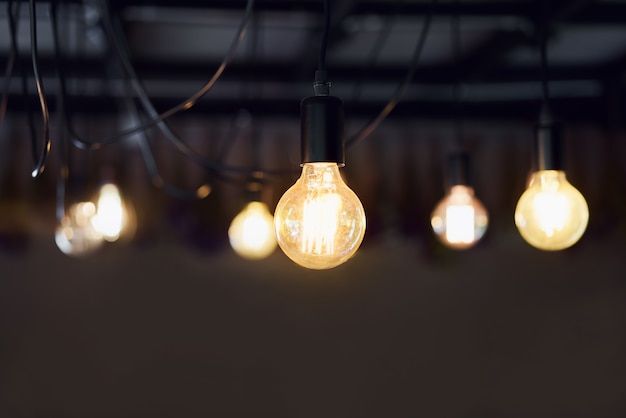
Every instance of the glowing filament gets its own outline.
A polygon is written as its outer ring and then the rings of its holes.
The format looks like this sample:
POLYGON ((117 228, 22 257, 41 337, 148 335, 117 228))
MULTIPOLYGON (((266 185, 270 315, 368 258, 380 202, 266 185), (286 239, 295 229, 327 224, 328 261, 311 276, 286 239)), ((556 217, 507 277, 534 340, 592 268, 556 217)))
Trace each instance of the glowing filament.
POLYGON ((462 243, 466 244, 473 243, 475 239, 475 224, 474 222, 475 212, 472 206, 468 205, 454 205, 448 207, 446 210, 446 219, 447 223, 446 238, 450 243, 462 243))
POLYGON ((97 212, 91 221, 94 227, 108 242, 116 241, 119 237, 124 227, 125 221, 125 210, 119 190, 115 185, 108 183, 101 187, 97 203, 97 212))
POLYGON ((305 201, 303 211, 302 251, 308 253, 323 255, 333 254, 335 237, 338 227, 338 218, 342 206, 340 197, 334 193, 325 193, 320 196, 305 201))

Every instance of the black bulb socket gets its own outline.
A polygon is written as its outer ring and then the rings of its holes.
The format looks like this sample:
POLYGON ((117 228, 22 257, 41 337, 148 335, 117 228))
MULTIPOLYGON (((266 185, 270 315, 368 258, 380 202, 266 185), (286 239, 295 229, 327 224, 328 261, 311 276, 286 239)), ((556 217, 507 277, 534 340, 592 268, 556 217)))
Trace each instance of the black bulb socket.
POLYGON ((449 187, 460 185, 472 187, 471 168, 471 160, 468 153, 463 151, 456 152, 448 154, 448 177, 449 187))
POLYGON ((565 169, 563 147, 563 140, 562 127, 559 123, 553 122, 541 123, 537 126, 535 141, 535 167, 536 171, 551 170, 557 170, 561 171, 565 169))
POLYGON ((345 165, 345 145, 343 101, 339 98, 334 96, 319 95, 304 98, 301 102, 301 164, 316 162, 333 162, 341 166, 345 165))

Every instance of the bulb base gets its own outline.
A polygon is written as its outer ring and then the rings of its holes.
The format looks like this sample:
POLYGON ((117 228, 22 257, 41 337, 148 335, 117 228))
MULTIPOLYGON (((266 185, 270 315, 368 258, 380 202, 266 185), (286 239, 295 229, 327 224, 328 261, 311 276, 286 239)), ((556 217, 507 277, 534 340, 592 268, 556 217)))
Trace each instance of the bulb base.
POLYGON ((448 185, 447 189, 457 185, 472 186, 471 169, 471 160, 469 154, 463 151, 455 152, 448 155, 448 185))
POLYGON ((560 124, 553 122, 542 122, 537 127, 535 142, 535 171, 553 170, 562 171, 565 169, 563 149, 563 141, 562 128, 560 124))
POLYGON ((304 98, 301 102, 301 164, 317 162, 333 162, 341 166, 345 165, 344 115, 342 99, 334 96, 313 96, 304 98))

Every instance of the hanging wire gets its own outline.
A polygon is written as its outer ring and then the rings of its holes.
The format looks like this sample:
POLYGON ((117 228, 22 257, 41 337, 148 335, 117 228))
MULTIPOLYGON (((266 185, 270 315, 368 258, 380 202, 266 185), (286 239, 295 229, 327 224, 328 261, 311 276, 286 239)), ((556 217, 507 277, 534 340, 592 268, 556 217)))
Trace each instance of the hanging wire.
POLYGON ((413 78, 415 72, 417 68, 431 25, 434 12, 434 7, 438 0, 431 0, 429 10, 426 16, 419 36, 418 41, 413 53, 410 66, 403 81, 399 84, 390 100, 376 117, 372 121, 353 136, 345 142, 348 147, 367 138, 370 134, 378 128, 378 127, 393 110, 396 106, 413 78))
POLYGON ((540 11, 537 24, 538 30, 541 73, 541 77, 542 103, 540 115, 540 123, 548 125, 553 123, 552 114, 550 103, 549 73, 548 62, 547 45, 549 33, 549 19, 551 1, 547 0, 540 3, 540 11))
POLYGON ((539 41, 540 45, 540 58, 542 78, 542 98, 544 106, 548 106, 549 102, 550 94, 549 85, 548 68, 547 45, 547 25, 545 17, 541 21, 540 37, 539 41))
MULTIPOLYGON (((166 124, 164 115, 168 112, 159 115, 154 107, 136 73, 130 57, 129 46, 126 41, 119 19, 113 20, 107 8, 103 6, 102 11, 104 28, 112 42, 115 51, 131 83, 131 86, 138 97, 143 110, 151 119, 136 127, 125 130, 118 134, 94 141, 82 139, 71 129, 74 144, 81 148, 95 147, 125 139, 129 136, 155 125, 161 130, 167 140, 173 144, 175 148, 193 162, 212 171, 213 175, 226 180, 225 172, 244 174, 249 174, 256 170, 244 167, 238 167, 221 163, 219 158, 217 161, 210 160, 197 153, 175 134, 166 124)), ((249 1, 243 18, 238 30, 238 34, 231 45, 230 51, 209 83, 203 88, 204 94, 209 91, 223 71, 233 58, 237 48, 241 42, 251 17, 253 1, 249 1)), ((291 170, 263 170, 266 175, 281 175, 292 172, 291 170)), ((227 143, 238 135, 238 130, 234 129, 227 139, 227 143)))
MULTIPOLYGON (((368 57, 366 67, 367 69, 374 67, 380 56, 382 49, 386 43, 390 35, 395 15, 393 12, 387 15, 384 23, 376 38, 368 57)), ((360 97, 364 80, 363 72, 362 70, 360 76, 354 86, 351 101, 356 103, 360 97)), ((394 7, 404 2, 406 0, 400 0, 394 3, 394 7)))
POLYGON ((453 88, 454 104, 454 118, 455 122, 454 126, 455 132, 454 131, 455 146, 459 151, 464 149, 463 138, 463 118, 462 109, 463 111, 462 95, 463 89, 461 77, 461 63, 462 47, 461 42, 460 19, 458 12, 459 4, 460 0, 454 0, 454 12, 451 17, 451 39, 453 55, 454 69, 454 84, 453 88))
MULTIPOLYGON (((149 140, 145 131, 138 132, 139 137, 137 143, 141 152, 146 169, 154 186, 162 190, 172 197, 182 200, 191 200, 202 199, 208 196, 211 192, 211 188, 206 182, 192 191, 179 188, 166 182, 161 175, 149 143, 149 140)), ((139 120, 139 112, 136 103, 130 98, 126 98, 125 103, 127 112, 133 121, 139 120)))
MULTIPOLYGON (((17 45, 17 33, 20 10, 20 4, 16 4, 15 10, 13 10, 14 2, 9 0, 8 5, 8 18, 10 34, 10 47, 12 51, 15 51, 15 67, 17 67, 20 73, 20 83, 23 103, 27 119, 27 125, 32 146, 31 147, 32 154, 34 162, 38 158, 36 150, 36 133, 34 117, 28 94, 27 74, 20 58, 19 51, 17 45)), ((7 99, 7 106, 8 104, 8 92, 9 86, 7 83, 6 87, 7 99)))
MULTIPOLYGON (((55 50, 55 58, 59 83, 59 109, 58 113, 60 124, 60 142, 59 146, 61 158, 61 173, 57 185, 57 212, 64 216, 66 203, 65 196, 66 187, 69 176, 69 156, 67 148, 67 119, 65 111, 66 86, 63 71, 62 58, 60 52, 59 31, 56 7, 52 6, 51 13, 55 50)), ((157 187, 162 189, 168 194, 178 199, 196 199, 206 197, 210 191, 210 187, 204 184, 193 191, 184 190, 171 185, 163 180, 160 174, 150 146, 146 137, 142 136, 138 141, 138 145, 142 154, 143 159, 153 184, 157 187)), ((138 112, 131 99, 126 100, 127 110, 133 120, 139 120, 138 112)))
MULTIPOLYGON (((11 82, 15 65, 17 50, 12 28, 10 28, 10 36, 11 38, 9 54, 5 68, 4 83, 2 91, 2 97, 0 101, 0 127, 3 124, 7 109, 11 82)), ((12 19, 12 0, 7 1, 7 12, 10 22, 12 19)))
POLYGON ((67 131, 64 123, 66 118, 65 107, 65 94, 61 93, 66 90, 65 80, 63 76, 63 65, 60 48, 58 20, 57 11, 57 5, 53 1, 50 11, 53 41, 54 55, 56 70, 56 75, 59 92, 56 97, 57 101, 57 110, 56 115, 58 122, 58 139, 59 171, 56 186, 56 220, 60 223, 66 215, 67 199, 67 186, 69 178, 70 168, 69 148, 67 131))
MULTIPOLYGON (((197 102, 201 98, 212 89, 226 68, 234 58, 238 48, 243 38, 253 10, 254 0, 247 0, 246 10, 237 30, 237 34, 231 43, 230 47, 225 57, 211 78, 205 85, 189 98, 177 105, 157 115, 152 105, 148 106, 148 114, 155 114, 148 120, 134 127, 123 130, 115 134, 109 135, 96 140, 87 140, 75 136, 74 141, 90 147, 104 145, 116 142, 124 139, 134 134, 152 127, 172 116, 193 107, 197 102)), ((189 158, 199 163, 201 160, 196 158, 186 144, 179 141, 174 141, 178 148, 189 154, 189 158)), ((132 73, 135 77, 131 77, 133 87, 137 90, 142 90, 140 83, 136 83, 137 79, 133 69, 132 73)), ((103 0, 101 9, 106 18, 106 2, 103 0)), ((216 169, 226 169, 226 167, 215 166, 216 169)), ((118 37, 113 35, 112 39, 115 41, 118 37)), ((122 52, 121 48, 116 52, 122 52)), ((125 70, 129 70, 125 64, 125 70)), ((148 104, 141 100, 142 104, 148 104)), ((206 159, 203 163, 207 163, 206 159)))
POLYGON ((328 75, 326 69, 326 57, 331 19, 331 9, 329 0, 324 0, 323 5, 324 10, 323 15, 322 35, 320 45, 318 62, 318 66, 315 74, 313 87, 316 96, 329 96, 330 84, 328 81, 328 75))
MULTIPOLYGON (((39 159, 35 158, 35 166, 31 174, 34 179, 38 177, 44 172, 51 146, 49 119, 49 111, 45 92, 41 76, 39 72, 38 59, 37 37, 36 6, 35 0, 30 0, 30 26, 31 48, 31 56, 33 71, 42 114, 43 130, 42 132, 43 142, 39 159)), ((35 141, 33 137, 33 147, 35 141)))
POLYGON ((330 0, 324 0, 324 17, 322 31, 322 35, 319 54, 318 67, 318 71, 322 72, 326 71, 326 57, 330 26, 331 21, 330 4, 330 0))

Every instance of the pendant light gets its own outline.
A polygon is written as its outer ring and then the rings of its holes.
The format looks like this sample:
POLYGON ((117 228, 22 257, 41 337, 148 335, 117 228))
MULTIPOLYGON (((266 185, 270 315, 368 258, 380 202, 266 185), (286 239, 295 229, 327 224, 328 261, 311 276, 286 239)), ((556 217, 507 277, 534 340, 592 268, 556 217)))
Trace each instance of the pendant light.
POLYGON ((324 30, 318 70, 315 75, 314 89, 315 95, 301 100, 301 150, 302 174, 293 186, 287 190, 278 202, 275 212, 275 229, 278 245, 291 260, 304 267, 312 269, 327 269, 335 267, 345 262, 356 253, 363 239, 366 226, 366 220, 363 206, 356 194, 347 186, 341 176, 339 169, 345 165, 345 144, 343 103, 340 98, 329 95, 330 86, 325 69, 325 53, 330 19, 329 0, 324 0, 325 17, 324 30))
MULTIPOLYGON (((456 109, 455 132, 456 148, 460 150, 449 154, 447 167, 448 179, 447 192, 443 199, 439 201, 431 215, 431 226, 437 238, 446 246, 456 250, 464 250, 473 247, 484 235, 488 226, 488 213, 481 201, 476 197, 470 180, 471 172, 469 152, 464 151, 463 143, 461 105, 460 55, 461 51, 460 25, 458 15, 454 14, 451 21, 452 37, 456 76, 454 91, 456 109)), ((454 6, 459 6, 457 1, 454 6)))
POLYGON ((436 236, 444 245, 457 250, 463 250, 473 247, 484 235, 488 226, 488 212, 474 193, 474 189, 470 186, 469 175, 470 171, 468 153, 459 152, 449 155, 448 170, 450 178, 448 191, 446 195, 437 205, 431 214, 431 226, 436 236))
POLYGON ((515 223, 522 237, 531 245, 542 250, 552 251, 565 249, 575 244, 583 235, 589 221, 589 213, 586 201, 582 194, 573 186, 569 182, 566 177, 562 155, 562 133, 561 126, 555 123, 545 107, 536 133, 535 142, 535 170, 531 176, 529 185, 518 201, 515 213, 515 223))
POLYGON ((247 187, 247 192, 249 197, 248 202, 242 210, 234 218, 230 225, 228 232, 230 245, 237 254, 242 257, 247 259, 256 260, 264 259, 273 253, 277 245, 274 230, 274 219, 262 197, 263 186, 261 173, 257 173, 249 183, 247 187))
POLYGON ((515 212, 515 223, 522 237, 530 244, 539 249, 549 251, 563 250, 575 244, 583 235, 589 221, 589 212, 585 197, 567 180, 564 168, 562 126, 553 120, 549 104, 549 89, 547 71, 546 26, 544 19, 541 41, 541 57, 543 97, 543 104, 540 119, 536 131, 534 153, 534 171, 531 176, 528 187, 518 201, 515 212))

